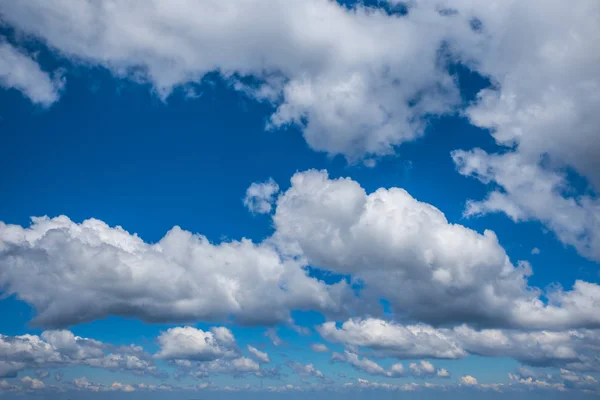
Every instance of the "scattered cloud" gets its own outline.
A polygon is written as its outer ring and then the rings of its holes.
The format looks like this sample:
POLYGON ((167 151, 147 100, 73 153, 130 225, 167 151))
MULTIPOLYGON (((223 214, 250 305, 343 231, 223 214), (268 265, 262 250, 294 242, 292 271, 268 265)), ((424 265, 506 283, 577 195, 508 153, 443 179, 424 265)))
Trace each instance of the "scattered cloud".
POLYGON ((269 179, 268 181, 260 183, 252 183, 245 193, 244 204, 252 213, 261 214, 267 214, 271 212, 272 206, 275 201, 275 196, 279 191, 279 187, 273 179, 269 179))

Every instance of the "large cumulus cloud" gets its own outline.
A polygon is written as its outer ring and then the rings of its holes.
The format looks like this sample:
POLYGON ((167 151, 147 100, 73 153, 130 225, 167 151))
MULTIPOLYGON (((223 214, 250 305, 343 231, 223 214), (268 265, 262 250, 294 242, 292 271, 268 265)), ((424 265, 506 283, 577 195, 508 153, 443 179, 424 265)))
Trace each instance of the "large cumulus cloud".
POLYGON ((150 244, 118 227, 110 227, 101 221, 91 219, 78 224, 65 217, 52 218, 35 218, 30 228, 0 224, 0 285, 7 294, 12 294, 34 306, 38 313, 34 322, 42 326, 60 327, 92 320, 110 315, 134 317, 151 322, 167 321, 224 320, 230 317, 241 323, 254 324, 284 322, 288 320, 290 309, 312 309, 323 310, 337 307, 344 284, 329 286, 308 276, 295 260, 284 260, 271 246, 252 243, 247 239, 213 244, 206 238, 175 227, 157 243, 150 244))

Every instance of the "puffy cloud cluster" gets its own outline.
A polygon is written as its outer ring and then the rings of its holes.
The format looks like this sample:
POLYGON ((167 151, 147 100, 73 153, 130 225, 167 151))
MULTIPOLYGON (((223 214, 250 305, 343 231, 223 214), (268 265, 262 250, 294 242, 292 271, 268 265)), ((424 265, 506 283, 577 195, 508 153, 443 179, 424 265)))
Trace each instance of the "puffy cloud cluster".
POLYGON ((236 376, 254 375, 255 376, 276 378, 279 374, 277 369, 262 368, 260 364, 270 363, 269 355, 249 345, 247 350, 258 362, 242 355, 233 333, 225 327, 212 327, 209 332, 187 326, 173 328, 161 333, 157 340, 160 348, 154 357, 160 359, 168 360, 171 364, 177 368, 177 376, 187 375, 197 378, 204 378, 218 374, 226 374, 236 376))
MULTIPOLYGON (((600 332, 596 330, 542 331, 529 331, 492 329, 476 330, 466 325, 449 328, 436 329, 430 326, 406 326, 396 323, 371 318, 363 320, 348 320, 338 328, 334 322, 327 322, 317 328, 320 333, 325 339, 348 346, 363 347, 370 350, 373 355, 379 357, 394 357, 399 359, 416 358, 461 358, 471 354, 489 357, 511 357, 527 365, 564 368, 579 371, 600 371, 600 332), (413 336, 407 338, 407 332, 411 332, 413 336), (453 349, 445 352, 439 349, 453 349), (418 347, 418 352, 413 351, 418 347)), ((422 375, 447 374, 437 370, 425 360, 417 364, 409 365, 409 370, 416 376, 422 375)))
POLYGON ((346 284, 329 285, 308 276, 297 261, 283 259, 273 247, 265 244, 256 244, 247 239, 213 244, 205 237, 174 227, 158 243, 150 244, 118 227, 110 227, 102 221, 91 219, 78 224, 65 217, 49 218, 33 218, 33 224, 28 228, 0 223, 0 286, 6 294, 13 294, 36 308, 37 314, 34 323, 48 327, 61 327, 114 315, 133 317, 149 322, 166 322, 233 319, 241 324, 270 324, 287 321, 291 309, 333 310, 341 303, 340 298, 346 292, 346 284))
MULTIPOLYGON (((532 270, 526 262, 512 263, 493 232, 488 230, 482 234, 461 225, 450 223, 442 212, 429 204, 418 201, 402 188, 379 189, 369 194, 356 182, 350 179, 330 179, 327 172, 311 170, 293 175, 290 188, 279 196, 273 220, 276 228, 274 239, 282 251, 305 259, 307 264, 338 273, 351 275, 365 284, 361 300, 363 305, 386 298, 397 315, 435 324, 458 324, 467 322, 483 326, 560 329, 571 327, 597 327, 600 323, 597 304, 600 299, 600 286, 578 280, 571 291, 552 290, 545 294, 551 301, 547 304, 540 299, 541 291, 528 285, 527 279, 532 270)), ((408 330, 405 334, 410 342, 415 334, 408 330)))
POLYGON ((358 159, 366 155, 392 153, 394 146, 422 135, 425 117, 452 111, 460 101, 459 91, 441 55, 444 44, 459 41, 470 46, 480 40, 466 16, 439 12, 434 4, 416 3, 406 16, 390 15, 380 9, 357 6, 351 9, 329 0, 310 0, 290 4, 285 0, 215 1, 200 4, 187 0, 180 0, 174 3, 157 0, 143 4, 117 0, 109 5, 86 1, 73 5, 68 2, 28 0, 23 2, 3 2, 0 6, 3 19, 17 30, 33 35, 61 54, 76 62, 106 67, 118 76, 151 83, 160 97, 167 97, 174 87, 200 81, 205 74, 215 70, 235 82, 234 86, 259 99, 272 101, 277 108, 270 121, 270 126, 301 125, 308 144, 314 149, 358 159), (253 76, 262 83, 257 87, 244 85, 238 76, 253 76))
POLYGON ((11 336, 0 335, 0 377, 15 377, 18 372, 26 368, 41 368, 40 377, 47 376, 47 372, 42 369, 75 366, 87 366, 112 370, 127 371, 137 374, 162 377, 166 374, 159 370, 152 360, 150 356, 137 346, 117 347, 94 340, 75 336, 71 331, 44 331, 41 336, 33 335, 11 336))
MULTIPOLYGON (((0 285, 7 294, 12 294, 34 306, 38 313, 34 322, 51 327, 72 324, 112 315, 132 317, 151 322, 163 322, 230 319, 243 324, 272 324, 291 321, 290 311, 300 309, 321 311, 335 317, 351 312, 355 315, 375 314, 382 311, 378 300, 385 297, 396 317, 421 321, 434 325, 467 323, 481 327, 562 330, 599 327, 600 321, 596 306, 600 300, 600 285, 577 280, 570 290, 554 287, 544 292, 527 284, 531 269, 527 262, 512 263, 492 231, 478 232, 448 221, 442 212, 429 204, 421 202, 400 188, 381 189, 369 194, 355 181, 348 179, 330 179, 325 171, 310 170, 293 175, 289 189, 278 196, 273 218, 275 234, 258 245, 246 239, 213 244, 206 238, 175 227, 157 243, 150 244, 118 227, 113 228, 98 220, 88 220, 78 225, 66 217, 34 219, 30 228, 0 223, 0 285), (357 298, 345 280, 328 284, 310 275, 304 267, 308 265, 347 276, 363 285, 357 298)), ((434 346, 440 350, 433 357, 454 358, 463 356, 457 347, 449 347, 447 338, 431 333, 428 326, 411 324, 394 340, 399 356, 425 357, 434 346)), ((281 342, 273 331, 268 331, 275 344, 281 342)), ((217 332, 209 332, 210 340, 216 340, 217 332)), ((185 335, 184 330, 175 330, 170 334, 185 335)), ((207 344, 206 351, 218 351, 207 344)))
POLYGON ((229 329, 222 327, 213 327, 210 331, 206 332, 202 330, 187 326, 171 328, 161 334, 158 338, 158 342, 160 346, 160 351, 154 356, 157 358, 171 360, 182 359, 196 361, 211 361, 219 358, 230 357, 237 354, 237 347, 234 336, 229 329))
POLYGON ((373 350, 375 355, 383 354, 400 359, 421 358, 440 358, 455 359, 465 357, 467 353, 452 338, 441 331, 426 325, 403 325, 372 318, 362 320, 352 319, 345 321, 339 329, 334 322, 327 322, 316 328, 324 339, 346 345, 364 347, 373 350))

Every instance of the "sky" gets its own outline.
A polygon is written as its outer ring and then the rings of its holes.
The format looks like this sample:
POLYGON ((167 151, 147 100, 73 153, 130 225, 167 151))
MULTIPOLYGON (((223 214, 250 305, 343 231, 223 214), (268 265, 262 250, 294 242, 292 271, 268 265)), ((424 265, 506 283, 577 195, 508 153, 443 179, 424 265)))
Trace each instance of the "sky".
POLYGON ((532 0, 288 1, 284 0, 128 1, 0 0, 0 399, 48 399, 291 398, 421 398, 596 398, 600 393, 600 131, 600 46, 600 4, 595 0, 532 0))

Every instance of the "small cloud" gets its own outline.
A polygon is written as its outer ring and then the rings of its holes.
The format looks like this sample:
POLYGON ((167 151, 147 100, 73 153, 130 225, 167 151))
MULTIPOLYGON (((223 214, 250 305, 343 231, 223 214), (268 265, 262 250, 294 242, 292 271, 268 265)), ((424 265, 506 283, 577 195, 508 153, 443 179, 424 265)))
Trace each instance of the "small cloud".
POLYGON ((325 345, 321 343, 311 343, 310 346, 311 350, 314 352, 321 353, 330 351, 329 350, 329 348, 325 345))
POLYGON ((279 186, 271 177, 268 181, 260 183, 252 183, 248 189, 247 189, 245 197, 243 201, 245 206, 254 214, 267 214, 271 212, 273 203, 275 202, 275 196, 279 191, 279 186))
POLYGON ((474 386, 478 384, 478 383, 477 379, 469 375, 468 375, 461 377, 460 382, 461 385, 470 386, 474 386))
POLYGON ((531 250, 531 254, 533 255, 537 255, 540 254, 540 249, 536 247, 535 247, 531 250))

